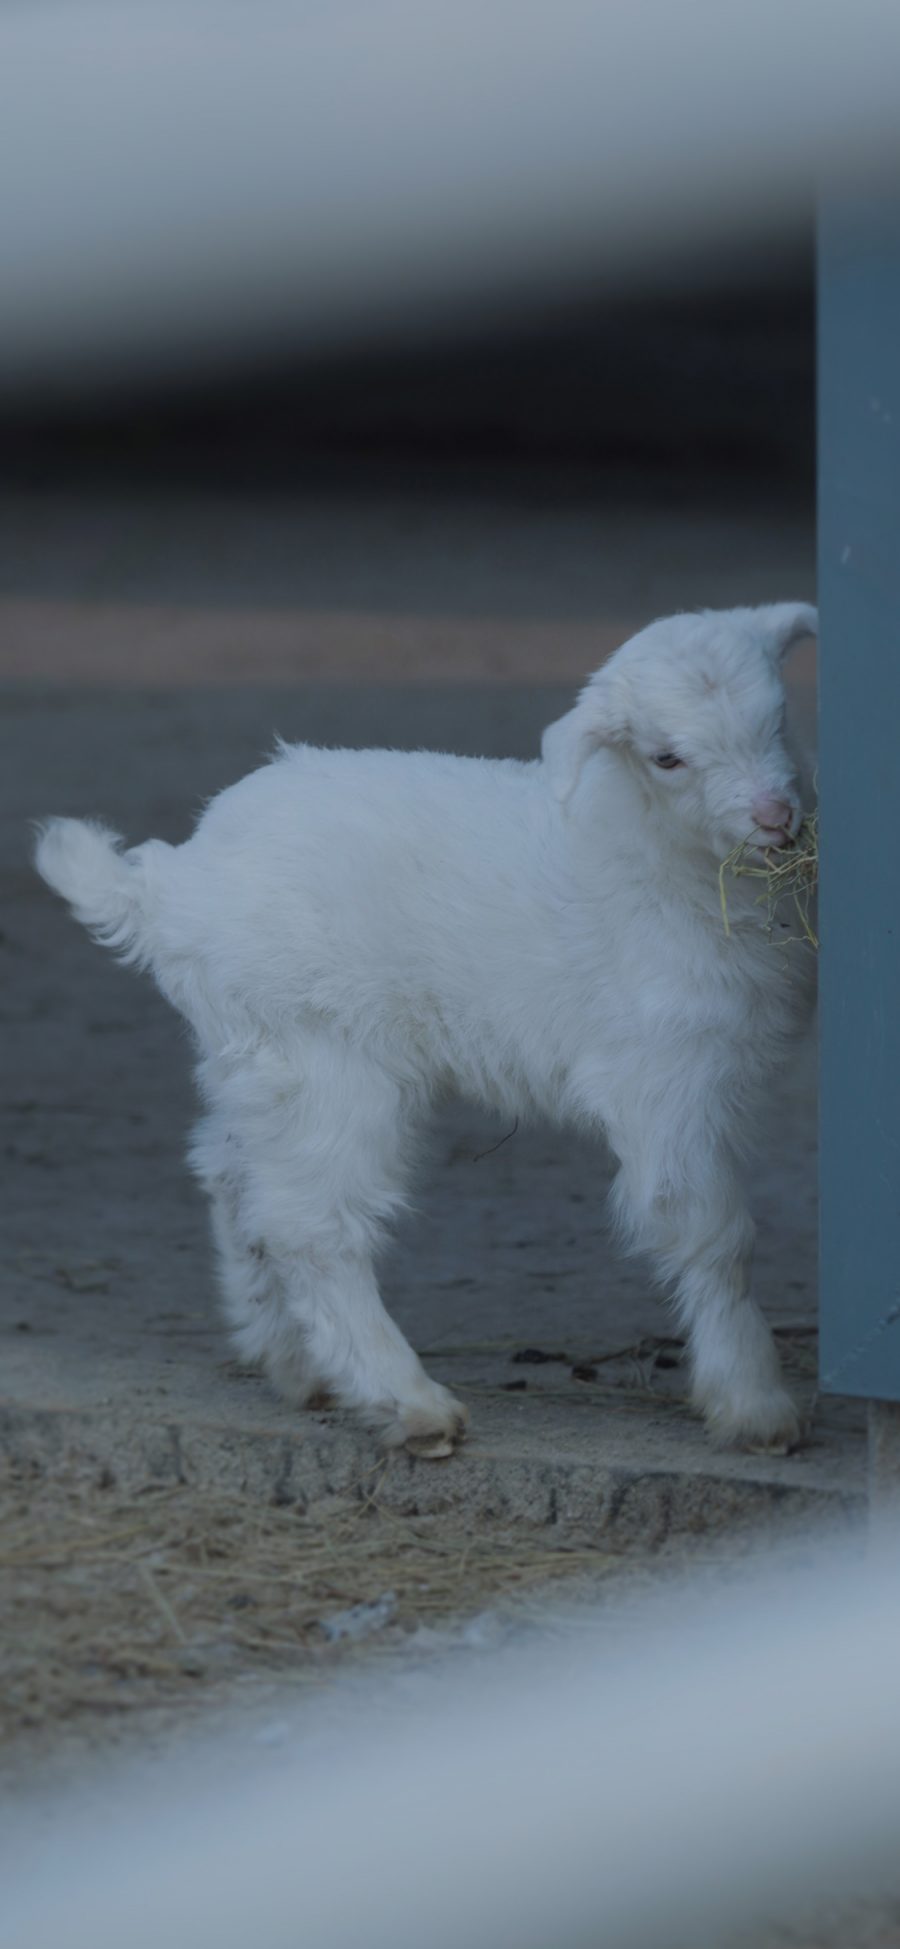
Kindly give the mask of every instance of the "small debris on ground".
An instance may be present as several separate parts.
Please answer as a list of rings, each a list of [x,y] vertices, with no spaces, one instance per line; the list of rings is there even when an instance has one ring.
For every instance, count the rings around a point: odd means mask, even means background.
[[[357,1642],[382,1629],[394,1616],[397,1606],[396,1592],[388,1591],[375,1600],[354,1605],[323,1620],[322,1629],[327,1640],[332,1644],[343,1640]]]

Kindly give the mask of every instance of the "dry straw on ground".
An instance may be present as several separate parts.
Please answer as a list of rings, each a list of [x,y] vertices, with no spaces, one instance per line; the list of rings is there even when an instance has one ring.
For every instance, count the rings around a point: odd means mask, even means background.
[[[290,1681],[319,1682],[354,1654],[410,1646],[426,1651],[435,1629],[480,1613],[523,1613],[554,1580],[603,1576],[618,1561],[600,1550],[554,1547],[539,1530],[533,1536],[467,1529],[459,1519],[407,1519],[378,1506],[377,1486],[317,1514],[181,1485],[130,1494],[86,1480],[62,1482],[19,1473],[6,1481],[0,1559],[0,1729],[7,1738],[86,1716],[117,1715],[197,1690],[199,1680],[234,1680],[250,1671],[278,1673]]]
[[[765,909],[766,925],[772,939],[799,940],[815,950],[820,945],[813,923],[814,902],[818,879],[818,813],[804,818],[792,848],[770,849],[761,861],[758,846],[750,839],[743,841],[729,853],[719,869],[720,902],[726,935],[731,932],[727,898],[727,877],[756,879],[762,885],[757,904]]]

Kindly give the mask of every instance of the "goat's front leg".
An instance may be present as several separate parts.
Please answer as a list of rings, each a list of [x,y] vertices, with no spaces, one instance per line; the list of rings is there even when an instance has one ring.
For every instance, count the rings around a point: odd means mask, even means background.
[[[675,1303],[687,1333],[692,1367],[692,1399],[704,1416],[713,1438],[726,1444],[786,1450],[798,1444],[800,1425],[796,1408],[785,1386],[771,1329],[748,1289],[754,1230],[748,1214],[743,1209],[719,1214],[710,1232],[706,1214],[689,1209],[676,1215],[674,1239],[666,1258],[675,1278]]]
[[[771,1329],[748,1289],[755,1230],[731,1167],[715,1156],[700,1171],[696,1154],[689,1177],[694,1182],[686,1184],[683,1163],[669,1171],[658,1169],[652,1180],[624,1165],[615,1190],[621,1221],[635,1244],[651,1250],[665,1280],[673,1286],[675,1304],[687,1337],[692,1373],[692,1398],[717,1443],[786,1451],[800,1440],[798,1412],[784,1384]]]

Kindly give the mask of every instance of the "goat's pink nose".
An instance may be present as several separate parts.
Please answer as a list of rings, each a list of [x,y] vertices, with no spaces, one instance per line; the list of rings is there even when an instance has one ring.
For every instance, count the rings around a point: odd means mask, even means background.
[[[794,809],[791,803],[783,798],[767,795],[760,795],[752,801],[751,812],[755,823],[759,828],[789,832],[793,823]]]

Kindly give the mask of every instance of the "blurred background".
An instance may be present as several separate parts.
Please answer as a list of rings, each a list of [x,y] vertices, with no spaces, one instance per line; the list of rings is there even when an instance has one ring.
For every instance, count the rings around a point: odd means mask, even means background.
[[[450,330],[377,333],[374,344],[238,360],[233,369],[108,387],[97,383],[20,401],[6,393],[0,425],[0,671],[8,677],[133,684],[245,679],[576,682],[631,629],[666,609],[812,595],[814,588],[814,385],[812,213],[765,251],[755,247],[625,291],[593,276],[579,296],[476,312]]]

